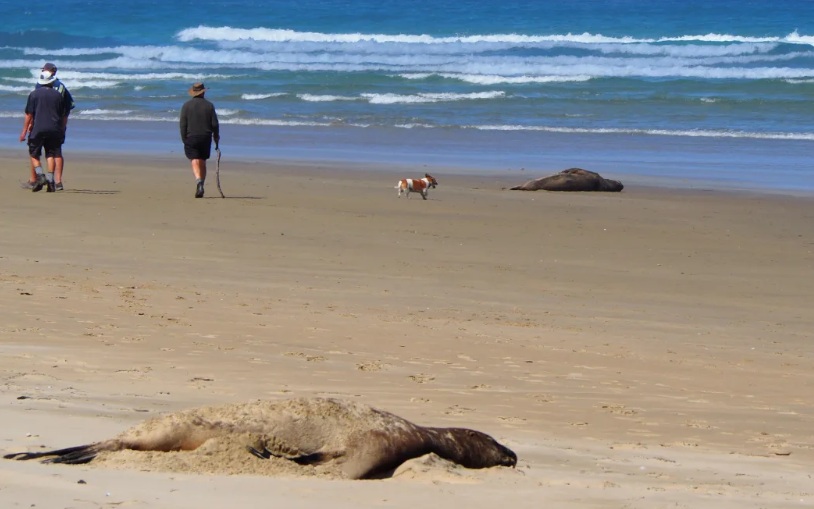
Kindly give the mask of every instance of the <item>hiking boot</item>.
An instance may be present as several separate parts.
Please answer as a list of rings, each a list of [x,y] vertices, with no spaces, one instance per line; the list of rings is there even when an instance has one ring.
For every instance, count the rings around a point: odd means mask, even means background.
[[[203,182],[199,182],[196,187],[195,199],[196,198],[202,198],[204,195],[204,186]]]
[[[55,190],[58,191],[63,191],[64,189],[62,182],[60,182],[55,184]]]
[[[46,184],[46,192],[50,193],[55,192],[55,183],[50,181],[47,181]]]
[[[32,192],[37,192],[41,191],[43,187],[47,182],[46,176],[42,174],[38,174],[37,179],[32,188],[31,187]]]

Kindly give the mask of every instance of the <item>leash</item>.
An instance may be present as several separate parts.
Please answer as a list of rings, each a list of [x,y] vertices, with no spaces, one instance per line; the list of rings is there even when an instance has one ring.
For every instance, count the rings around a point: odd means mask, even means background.
[[[216,184],[222,198],[226,198],[222,190],[220,180],[220,168],[221,152],[217,144],[215,148],[217,154],[216,175]]]

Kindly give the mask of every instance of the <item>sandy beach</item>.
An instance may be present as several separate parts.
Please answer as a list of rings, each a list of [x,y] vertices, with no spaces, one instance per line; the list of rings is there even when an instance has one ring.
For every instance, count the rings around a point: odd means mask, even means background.
[[[226,507],[443,507],[674,508],[814,507],[814,355],[814,197],[627,186],[621,194],[518,192],[505,189],[544,174],[489,176],[446,175],[427,166],[407,174],[314,164],[224,162],[222,180],[227,199],[220,199],[211,171],[205,199],[193,200],[194,181],[183,157],[145,157],[124,162],[105,155],[66,156],[65,192],[34,194],[17,186],[26,176],[23,150],[0,152],[0,378],[0,449],[3,453],[78,445],[108,438],[148,418],[194,406],[307,396],[340,397],[382,408],[422,425],[468,427],[488,433],[518,453],[517,468],[469,470],[426,457],[404,464],[392,478],[372,481],[331,480],[306,471],[272,475],[232,472],[202,464],[183,471],[162,471],[137,452],[103,464],[68,466],[0,460],[0,505],[6,508],[39,507],[217,508]],[[427,170],[440,181],[427,200],[397,198],[394,186],[399,177],[420,177]]]

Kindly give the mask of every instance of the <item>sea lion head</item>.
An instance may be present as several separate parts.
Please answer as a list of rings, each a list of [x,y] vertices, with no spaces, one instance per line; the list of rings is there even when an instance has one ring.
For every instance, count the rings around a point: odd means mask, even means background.
[[[458,444],[458,452],[460,456],[455,460],[465,467],[476,469],[497,466],[504,466],[515,467],[517,462],[517,455],[511,450],[486,434],[475,430],[460,428],[453,428],[449,430]]]

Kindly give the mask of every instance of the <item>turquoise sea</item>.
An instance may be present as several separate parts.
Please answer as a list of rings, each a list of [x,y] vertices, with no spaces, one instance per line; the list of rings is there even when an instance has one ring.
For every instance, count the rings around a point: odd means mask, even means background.
[[[180,152],[175,122],[191,82],[204,80],[222,121],[224,156],[252,160],[294,159],[356,161],[375,165],[390,162],[443,167],[456,172],[492,173],[521,168],[541,174],[577,165],[616,178],[718,187],[814,192],[814,100],[814,1],[584,0],[579,2],[502,0],[377,0],[343,1],[175,0],[117,3],[94,0],[61,0],[59,22],[46,22],[41,5],[0,2],[0,124],[5,132],[0,148],[20,148],[16,140],[26,96],[43,61],[53,61],[77,102],[65,151],[122,151],[158,154]]]

